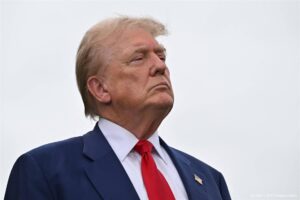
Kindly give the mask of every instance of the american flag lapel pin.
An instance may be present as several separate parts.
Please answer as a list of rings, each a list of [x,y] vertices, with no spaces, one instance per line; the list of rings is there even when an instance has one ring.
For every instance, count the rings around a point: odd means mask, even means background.
[[[194,178],[197,183],[201,185],[203,185],[203,181],[200,177],[195,174],[194,173]]]

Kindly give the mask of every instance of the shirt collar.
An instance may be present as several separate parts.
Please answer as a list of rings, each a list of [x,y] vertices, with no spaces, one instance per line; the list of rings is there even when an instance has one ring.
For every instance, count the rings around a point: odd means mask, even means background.
[[[162,151],[162,146],[160,144],[158,133],[159,132],[155,131],[154,134],[152,134],[150,138],[146,139],[150,142],[151,142],[155,149],[155,150],[157,153],[162,159],[165,163],[167,163],[165,157],[165,156]]]
[[[135,136],[134,134],[122,127],[106,119],[102,118],[98,121],[98,125],[103,134],[121,162],[125,161],[124,160],[134,147],[139,140]],[[162,148],[159,141],[158,133],[156,130],[147,140],[152,143],[154,147],[156,152],[162,159],[166,164],[166,160],[162,150]]]

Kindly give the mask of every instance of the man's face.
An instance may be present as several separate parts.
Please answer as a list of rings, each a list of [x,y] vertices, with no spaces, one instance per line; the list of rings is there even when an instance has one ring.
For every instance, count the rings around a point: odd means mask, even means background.
[[[104,73],[104,80],[111,98],[111,104],[113,109],[118,112],[131,112],[133,113],[146,112],[152,109],[160,109],[169,112],[173,105],[173,93],[169,75],[169,71],[165,63],[165,49],[148,33],[141,29],[137,28],[135,29],[127,30],[117,39],[116,43],[112,48],[112,58]]]

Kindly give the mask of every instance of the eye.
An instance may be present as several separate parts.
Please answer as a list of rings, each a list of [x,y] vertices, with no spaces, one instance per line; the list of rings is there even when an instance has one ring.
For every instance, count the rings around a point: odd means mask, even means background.
[[[143,57],[137,57],[132,60],[134,61],[139,61],[143,59]]]
[[[129,61],[133,63],[134,63],[143,61],[144,57],[144,55],[143,54],[140,54],[133,56],[131,60]]]
[[[164,62],[166,61],[166,55],[164,54],[158,54],[158,56],[160,59],[161,60]]]
[[[166,60],[166,56],[160,56],[160,58],[164,63]]]

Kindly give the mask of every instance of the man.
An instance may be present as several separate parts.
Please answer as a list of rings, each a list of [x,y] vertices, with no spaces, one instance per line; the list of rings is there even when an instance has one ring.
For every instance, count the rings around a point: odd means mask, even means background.
[[[165,48],[155,40],[156,36],[166,34],[166,28],[160,23],[150,18],[137,18],[119,17],[106,20],[97,24],[86,33],[80,45],[77,56],[76,71],[78,86],[84,103],[86,115],[99,120],[94,129],[81,137],[72,138],[67,140],[45,145],[24,154],[16,161],[10,176],[5,196],[5,200],[89,200],[109,199],[114,200],[136,200],[140,199],[161,200],[185,199],[196,200],[230,200],[230,196],[224,179],[221,173],[200,161],[186,154],[168,146],[157,134],[157,130],[160,124],[170,111],[173,105],[173,93],[166,61]]]

